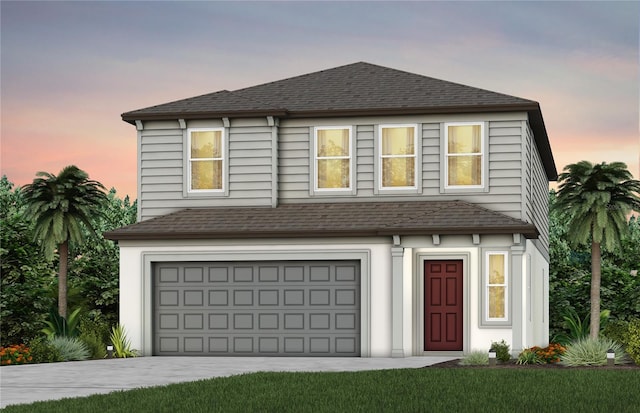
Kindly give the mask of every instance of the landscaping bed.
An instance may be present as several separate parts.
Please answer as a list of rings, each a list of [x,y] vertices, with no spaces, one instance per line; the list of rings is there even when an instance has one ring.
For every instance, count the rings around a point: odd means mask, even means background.
[[[483,365],[461,365],[460,363],[463,359],[455,359],[427,366],[424,368],[463,368],[506,369],[562,369],[566,370],[585,369],[608,370],[640,370],[640,366],[634,363],[622,364],[616,364],[612,366],[602,365],[604,366],[567,366],[560,363],[530,364],[517,364],[515,359],[505,362],[498,362],[495,366]]]

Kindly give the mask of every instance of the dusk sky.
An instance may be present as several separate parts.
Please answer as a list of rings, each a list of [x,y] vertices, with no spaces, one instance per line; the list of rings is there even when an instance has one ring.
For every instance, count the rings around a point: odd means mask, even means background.
[[[1,172],[17,185],[30,184],[38,170],[57,173],[66,165],[75,164],[108,188],[115,187],[119,195],[136,197],[136,128],[120,119],[122,112],[225,89],[232,90],[361,61],[539,101],[559,173],[569,163],[587,160],[594,162],[624,161],[636,178],[640,178],[639,87],[639,36],[640,2],[151,2],[0,2],[1,23]]]

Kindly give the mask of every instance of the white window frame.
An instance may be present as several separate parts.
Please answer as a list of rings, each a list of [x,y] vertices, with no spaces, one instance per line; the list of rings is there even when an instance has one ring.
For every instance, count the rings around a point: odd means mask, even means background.
[[[227,173],[226,166],[227,162],[226,157],[226,135],[225,128],[221,127],[213,127],[209,128],[191,128],[187,129],[187,146],[186,150],[187,156],[187,192],[191,194],[224,194],[226,190],[227,178]],[[210,160],[218,161],[216,160],[222,161],[222,165],[221,169],[222,173],[222,184],[221,188],[211,189],[192,189],[192,162],[196,161],[212,161]],[[191,150],[192,132],[221,132],[221,157],[217,158],[201,158],[191,159]]]
[[[314,127],[312,147],[313,171],[312,177],[313,181],[312,187],[315,194],[330,195],[344,193],[352,194],[354,186],[354,164],[353,166],[354,152],[353,129],[350,125],[348,126],[320,126]],[[349,186],[345,188],[318,188],[318,159],[349,159]],[[348,130],[349,152],[349,156],[344,156],[318,157],[317,145],[318,139],[318,131],[327,130],[344,130]]]
[[[491,251],[485,251],[484,258],[484,269],[482,277],[482,325],[487,326],[508,326],[511,324],[510,303],[511,288],[510,285],[510,267],[509,252],[503,251],[489,250]],[[505,317],[489,317],[489,308],[490,304],[489,293],[489,287],[502,286],[505,288],[504,306],[504,311]],[[502,255],[504,258],[504,284],[489,284],[489,274],[490,256],[493,255]]]
[[[418,161],[420,152],[418,144],[419,143],[418,134],[419,129],[417,124],[378,124],[377,151],[377,161],[378,171],[377,175],[378,183],[378,190],[384,192],[405,191],[410,190],[414,192],[418,190],[419,186],[419,171],[422,166]],[[383,186],[383,159],[388,158],[402,158],[414,157],[414,186],[391,187]],[[383,155],[383,147],[382,143],[383,129],[390,129],[393,128],[413,128],[414,132],[414,155]]]
[[[484,122],[450,122],[444,123],[444,130],[442,144],[443,164],[442,187],[445,192],[453,192],[457,190],[465,192],[487,191],[487,178],[488,170],[487,166],[488,142],[486,134],[487,129]],[[481,156],[481,185],[449,185],[449,163],[448,161],[450,156]],[[449,154],[448,148],[449,134],[449,126],[480,126],[481,143],[480,144],[481,153],[455,154]]]

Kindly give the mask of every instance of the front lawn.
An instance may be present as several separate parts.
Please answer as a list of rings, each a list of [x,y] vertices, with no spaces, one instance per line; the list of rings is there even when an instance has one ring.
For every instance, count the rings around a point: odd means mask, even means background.
[[[8,406],[3,412],[55,413],[120,412],[185,412],[189,413],[208,412],[470,412],[617,412],[637,412],[640,405],[640,375],[636,369],[623,370],[591,369],[522,369],[427,368],[331,373],[255,373],[152,388],[118,392],[102,395],[25,405]]]

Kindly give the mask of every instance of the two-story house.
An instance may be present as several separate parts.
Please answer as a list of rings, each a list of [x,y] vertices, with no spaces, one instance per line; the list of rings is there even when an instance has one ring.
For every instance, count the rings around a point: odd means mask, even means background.
[[[233,91],[222,91],[124,113],[121,118],[137,128],[139,223],[105,234],[120,246],[120,318],[134,346],[145,355],[355,356],[378,357],[438,354],[457,355],[489,348],[492,341],[506,340],[514,351],[548,342],[548,181],[557,175],[540,107],[537,102],[366,63],[357,63]]]

